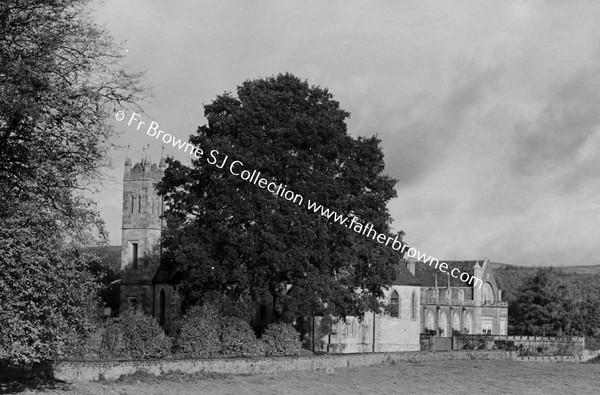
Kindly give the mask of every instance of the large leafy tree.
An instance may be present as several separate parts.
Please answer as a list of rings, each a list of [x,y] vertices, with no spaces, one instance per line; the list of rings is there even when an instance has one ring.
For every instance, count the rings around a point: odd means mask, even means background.
[[[555,269],[549,268],[541,268],[525,282],[514,303],[509,307],[511,315],[511,325],[516,333],[537,335],[546,334],[555,334],[565,331],[570,331],[572,319],[569,310],[570,297],[568,288]]]
[[[388,233],[391,220],[385,204],[395,196],[395,180],[384,174],[383,154],[377,137],[353,138],[348,134],[345,121],[349,114],[340,108],[329,90],[310,85],[291,74],[247,81],[237,88],[237,98],[225,92],[205,107],[206,123],[189,140],[204,151],[204,155],[189,167],[171,159],[159,189],[168,206],[166,216],[168,228],[163,234],[164,264],[173,274],[173,278],[184,298],[184,307],[204,302],[218,295],[233,303],[272,302],[279,319],[292,319],[302,315],[320,312],[342,316],[361,313],[376,306],[383,287],[395,280],[398,257],[393,250],[324,217],[307,208],[308,199],[340,214],[355,216],[363,224],[371,223],[378,232]],[[263,177],[303,197],[303,203],[289,201],[234,175],[228,169],[233,160],[243,162],[243,169],[259,171]],[[211,166],[213,149],[220,162]],[[226,154],[229,158],[225,167],[219,168]]]
[[[106,156],[114,131],[106,121],[118,107],[133,102],[143,94],[139,84],[140,73],[127,73],[119,64],[122,55],[106,31],[93,23],[86,8],[88,0],[7,0],[0,3],[0,186],[3,199],[37,200],[68,213],[72,197],[64,191],[82,187],[83,182],[99,175],[98,169],[106,163]]]
[[[114,131],[107,121],[116,108],[134,103],[143,92],[139,85],[139,74],[125,72],[120,65],[121,53],[106,32],[93,23],[87,10],[88,0],[7,0],[0,2],[0,202],[0,358],[0,362],[36,362],[57,358],[75,340],[88,333],[97,287],[87,268],[96,258],[83,252],[83,246],[104,237],[102,225],[92,203],[80,197],[78,190],[89,187],[107,161],[107,154]]]
[[[521,284],[513,293],[512,297],[509,301],[509,332],[516,335],[529,334],[537,335],[542,334],[552,335],[571,334],[586,337],[597,344],[600,338],[600,293],[598,286],[600,275],[594,274],[565,273],[559,268],[514,268],[511,275],[512,281]],[[504,283],[507,277],[501,274]],[[507,270],[501,270],[497,273],[502,273]]]

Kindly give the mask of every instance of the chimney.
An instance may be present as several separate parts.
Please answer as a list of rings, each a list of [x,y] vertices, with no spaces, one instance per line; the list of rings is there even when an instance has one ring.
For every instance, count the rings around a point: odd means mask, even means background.
[[[406,262],[406,267],[413,276],[415,275],[415,271],[416,261],[415,262],[414,258],[408,258],[408,259]]]

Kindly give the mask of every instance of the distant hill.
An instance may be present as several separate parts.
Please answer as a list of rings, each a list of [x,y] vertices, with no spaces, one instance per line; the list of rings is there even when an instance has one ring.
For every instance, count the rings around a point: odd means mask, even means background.
[[[591,265],[587,266],[568,266],[558,267],[556,268],[567,273],[574,274],[596,274],[600,273],[600,265]]]
[[[500,263],[494,263],[490,262],[494,271],[499,288],[503,291],[503,299],[510,303],[516,297],[518,290],[524,286],[528,278],[534,274],[539,267],[527,266],[519,266]],[[571,266],[553,267],[565,273],[565,277],[568,277],[572,284],[576,284],[582,281],[590,280],[590,275],[600,274],[600,265],[590,265],[588,266]]]

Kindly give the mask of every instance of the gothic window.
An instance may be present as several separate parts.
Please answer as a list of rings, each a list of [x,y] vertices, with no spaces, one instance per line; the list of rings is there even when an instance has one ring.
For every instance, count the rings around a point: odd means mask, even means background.
[[[490,302],[494,302],[495,299],[493,289],[490,283],[485,283],[483,287],[483,293],[482,291],[483,301],[485,303]]]
[[[448,324],[448,322],[446,312],[442,311],[439,317],[438,334],[440,336],[448,336],[447,330]]]
[[[458,300],[462,302],[463,300],[464,302],[464,292],[463,290],[459,290],[458,293]]]
[[[411,301],[411,319],[416,319],[416,311],[418,307],[417,302],[416,296],[416,292],[414,291],[413,290]]]
[[[468,334],[470,334],[473,332],[472,329],[472,317],[470,313],[466,312],[465,314],[464,321],[464,332]]]
[[[142,202],[141,196],[138,196],[138,213],[141,213],[141,200]]]
[[[432,310],[427,309],[426,312],[426,316],[425,329],[428,330],[433,330],[435,327],[434,317],[432,312],[430,311]]]
[[[391,300],[390,307],[391,305],[390,315],[391,317],[398,318],[400,317],[399,310],[399,297],[398,292],[394,290],[391,295]]]
[[[134,197],[132,194],[131,199],[131,213],[135,212],[134,211]]]
[[[459,312],[458,314],[455,310],[452,315],[452,329],[460,332],[460,321]]]
[[[138,244],[137,242],[135,242],[130,243],[130,263],[132,268],[135,269],[138,267]]]
[[[164,289],[161,289],[159,295],[159,324],[160,326],[164,326],[166,321],[166,294]]]

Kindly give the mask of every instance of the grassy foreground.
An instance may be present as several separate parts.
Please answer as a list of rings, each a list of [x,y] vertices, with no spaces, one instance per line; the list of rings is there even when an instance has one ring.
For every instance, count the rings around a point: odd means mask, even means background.
[[[76,394],[86,395],[107,394],[324,394],[539,394],[597,394],[600,387],[600,364],[535,363],[511,361],[491,361],[447,360],[416,363],[402,363],[328,371],[298,372],[267,376],[193,375],[173,374],[159,378],[149,375],[139,375],[123,378],[116,382],[85,383],[70,385],[61,385],[55,389],[47,389],[42,392],[25,391],[19,393]]]

